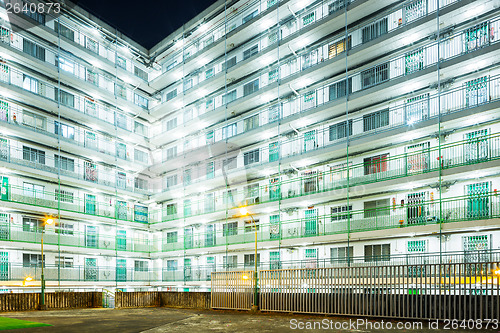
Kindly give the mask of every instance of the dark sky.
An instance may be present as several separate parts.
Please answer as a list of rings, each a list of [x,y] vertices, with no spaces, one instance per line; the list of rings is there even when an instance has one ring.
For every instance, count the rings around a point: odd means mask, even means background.
[[[139,0],[133,1],[129,0],[77,0],[77,4],[102,20],[114,27],[146,48],[150,48],[215,2],[215,0]]]

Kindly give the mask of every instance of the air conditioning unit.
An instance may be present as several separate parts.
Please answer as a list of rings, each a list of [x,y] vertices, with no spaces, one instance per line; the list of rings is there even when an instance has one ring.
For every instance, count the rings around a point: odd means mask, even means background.
[[[298,235],[298,228],[294,227],[296,228],[292,228],[288,229],[288,235],[290,236],[294,236]]]

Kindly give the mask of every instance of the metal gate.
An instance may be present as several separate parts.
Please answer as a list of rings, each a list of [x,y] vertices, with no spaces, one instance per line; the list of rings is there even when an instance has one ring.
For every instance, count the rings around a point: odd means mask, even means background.
[[[212,272],[211,281],[211,307],[221,309],[229,309],[250,310],[252,305],[254,294],[254,271],[234,271],[232,272]]]
[[[270,270],[260,271],[260,308],[264,311],[289,312],[342,315],[422,319],[489,319],[500,318],[500,263],[491,263],[402,265],[387,266]],[[471,264],[479,269],[470,269]]]

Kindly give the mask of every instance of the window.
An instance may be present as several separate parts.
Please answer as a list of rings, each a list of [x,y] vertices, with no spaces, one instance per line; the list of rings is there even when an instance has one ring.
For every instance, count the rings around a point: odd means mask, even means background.
[[[270,239],[279,239],[280,237],[280,215],[278,214],[274,215],[270,215],[269,217],[270,225]]]
[[[390,212],[390,206],[389,199],[382,199],[378,200],[368,201],[364,202],[364,218],[370,218],[384,216],[388,216]]]
[[[302,19],[303,26],[306,26],[313,22],[314,22],[315,18],[315,13],[314,11],[310,13],[305,15]]]
[[[348,136],[352,136],[353,127],[352,124],[352,120],[347,121],[349,122],[345,121],[329,126],[329,140],[332,141],[338,140],[344,138]]]
[[[175,203],[171,204],[167,204],[166,209],[167,216],[173,216],[177,214],[177,204]]]
[[[148,270],[148,261],[140,260],[135,260],[134,263],[134,271],[139,272],[147,272]]]
[[[166,94],[166,101],[170,101],[171,100],[177,96],[177,89],[175,89],[171,91]]]
[[[214,36],[213,35],[209,36],[205,41],[204,39],[203,45],[204,43],[204,47],[208,47],[210,45],[214,42]]]
[[[405,54],[405,74],[410,74],[412,73],[423,69],[423,63],[424,65],[423,58],[424,56],[423,49],[420,49],[415,51]]]
[[[139,106],[145,109],[149,108],[148,107],[148,99],[136,93],[134,93],[134,103]]]
[[[134,66],[134,74],[138,77],[146,81],[148,80],[148,73],[145,71],[141,69],[136,66]]]
[[[430,142],[423,142],[423,143],[412,145],[407,147],[406,152],[407,167],[408,173],[417,173],[422,172],[428,170],[430,163]]]
[[[166,177],[166,187],[167,189],[171,187],[176,186],[178,182],[177,179],[177,175],[171,175]]]
[[[313,103],[315,99],[315,91],[310,91],[312,92],[309,92],[305,94],[304,95],[304,103]]]
[[[245,254],[244,257],[244,263],[245,269],[250,269],[255,267],[255,254]],[[260,255],[258,252],[257,257],[257,266],[260,267]]]
[[[312,130],[304,133],[304,151],[309,151],[313,150],[317,148],[316,143],[316,130]]]
[[[477,131],[469,132],[464,134],[464,139],[466,143],[464,147],[465,162],[475,162],[488,159],[489,155],[489,140],[488,129],[482,129]]]
[[[142,178],[135,177],[134,182],[134,186],[136,189],[147,190],[149,189],[148,182],[146,179],[142,179]]]
[[[469,29],[464,32],[464,45],[465,51],[470,51],[488,45],[489,41],[488,29],[488,25],[487,21],[477,25]]]
[[[213,98],[209,98],[205,103],[205,110],[208,111],[213,110],[214,108],[214,100]]]
[[[56,59],[56,66],[57,66],[62,70],[71,73],[75,72],[74,71],[75,64],[71,61],[64,58],[59,57],[57,58]]]
[[[23,146],[23,158],[24,160],[32,162],[41,164],[45,164],[45,153],[44,151],[29,147]]]
[[[127,99],[127,90],[124,85],[116,83],[115,84],[115,95],[124,99]]]
[[[167,244],[177,243],[178,241],[178,232],[176,231],[172,232],[168,232],[166,236],[166,240]]]
[[[258,53],[259,50],[258,45],[255,45],[251,47],[243,52],[243,60],[245,60]]]
[[[211,78],[214,74],[214,68],[211,68],[205,71],[205,79],[207,79]]]
[[[41,24],[41,25],[45,25],[46,22],[45,18],[45,14],[39,12],[35,10],[30,10],[32,6],[28,6],[29,9],[28,10],[24,10],[23,8],[22,13],[23,11],[24,15]],[[25,5],[28,5],[29,3],[23,1],[24,6]]]
[[[366,175],[379,173],[388,171],[387,170],[387,166],[388,154],[383,154],[379,155],[367,158],[364,158],[364,174]]]
[[[248,185],[244,187],[245,197],[246,198],[255,198],[259,196],[259,184],[257,183],[249,185]]]
[[[148,207],[139,205],[135,205],[134,208],[134,221],[137,222],[144,223],[148,223]]]
[[[333,58],[337,56],[346,50],[346,47],[345,38],[341,40],[333,43],[329,45],[328,51],[328,55],[329,59]],[[351,49],[351,36],[348,36],[347,43],[347,50]]]
[[[89,69],[87,69],[86,72],[86,81],[97,86],[99,86],[99,78],[97,73]]]
[[[348,205],[344,205],[344,206],[331,207],[331,222],[343,220],[352,219],[352,212],[351,214],[352,209],[352,205],[346,206]]]
[[[280,156],[280,149],[279,142],[274,142],[269,144],[269,162],[273,162],[279,160]]]
[[[330,251],[330,255],[331,263],[333,264],[351,262],[353,257],[353,247],[351,246],[349,247],[345,247],[331,248]]]
[[[23,219],[23,231],[26,232],[38,232],[42,230],[43,226],[43,220],[38,218],[28,217],[24,216]]]
[[[177,146],[173,146],[175,147],[168,148],[166,151],[166,160],[170,160],[176,157],[177,155]]]
[[[215,202],[214,193],[209,193],[205,195],[204,212],[207,213],[215,211]]]
[[[165,71],[168,71],[172,69],[176,66],[177,62],[177,60],[176,60],[171,63],[167,65],[166,64]]]
[[[244,131],[248,131],[253,129],[259,127],[259,114],[257,114],[255,115],[244,119]]]
[[[379,244],[375,245],[365,245],[364,250],[364,258],[365,262],[369,262],[388,261],[390,260],[390,255],[391,251],[390,248],[390,244]]]
[[[55,189],[55,200],[58,201],[69,203],[73,203],[74,201],[74,193],[69,191],[63,190]]]
[[[55,92],[56,100],[61,104],[68,107],[74,108],[74,95],[65,91],[58,89],[60,88],[55,88]]]
[[[255,150],[248,152],[244,153],[244,166],[259,162],[260,153],[259,155],[259,149],[255,149]]]
[[[61,268],[73,268],[74,266],[74,258],[72,257],[60,256],[56,256],[55,262],[56,260],[56,265]]]
[[[56,225],[56,233],[66,235],[74,235],[74,225],[69,223],[61,222]]]
[[[383,19],[373,23],[362,29],[362,43],[366,43],[372,40],[377,38],[382,35],[388,32],[388,20],[387,18],[383,18]]]
[[[184,211],[183,210],[184,216],[184,217],[188,217],[192,215],[191,204],[191,199],[185,199],[183,203],[183,207]]]
[[[38,45],[33,42],[26,39],[23,39],[23,52],[24,52],[42,61],[45,61],[45,49],[39,45]]]
[[[245,220],[244,223],[244,232],[246,233],[251,232],[255,232],[255,229],[259,230],[259,224],[260,220],[259,219],[255,219],[254,221],[251,220]],[[254,222],[255,222],[255,224],[254,226]]]
[[[479,263],[477,262],[486,262],[490,261],[490,240],[488,235],[474,235],[472,236],[463,236],[462,238],[465,262]],[[474,269],[473,267],[469,269]]]
[[[278,32],[277,31],[269,33],[268,38],[268,45],[271,45],[277,42],[278,40]]]
[[[42,261],[42,257],[41,254],[31,254],[23,253],[23,267],[42,267],[42,262],[44,263],[45,265],[45,254],[43,258],[44,260]]]
[[[134,121],[134,132],[141,135],[146,135],[146,126],[140,122]]]
[[[340,81],[329,86],[329,100],[332,101],[336,99],[340,98],[352,93],[352,78],[349,78],[347,81],[345,80]],[[348,86],[346,89],[346,82],[348,82]]]
[[[222,96],[222,104],[226,104],[230,103],[235,100],[237,95],[236,93],[236,89]]]
[[[236,56],[233,57],[228,60],[223,64],[223,68],[222,68],[223,70],[228,69],[236,65]]]
[[[417,122],[424,120],[428,118],[429,108],[429,94],[425,94],[418,96],[405,100],[405,112],[406,122],[409,126]]]
[[[238,231],[237,226],[237,222],[231,222],[223,224],[223,235],[224,237],[229,236],[237,235]]]
[[[146,152],[136,149],[134,149],[134,160],[137,161],[145,163],[149,162],[148,161],[148,155]]]
[[[406,23],[409,23],[417,19],[426,15],[426,2],[422,0],[418,0],[412,2],[404,7],[404,10]]]
[[[167,271],[177,271],[178,269],[177,260],[167,260]]]
[[[97,116],[97,106],[94,100],[91,99],[87,97],[85,97],[84,107],[85,111],[85,113],[93,116]]]
[[[24,89],[36,94],[40,93],[39,92],[39,86],[41,86],[40,82],[36,79],[27,75],[23,74],[23,87]]]
[[[177,118],[173,118],[169,120],[166,123],[166,131],[169,131],[175,129],[177,126]]]
[[[68,27],[62,24],[57,21],[55,21],[54,24],[54,31],[61,36],[62,36],[73,41],[74,41],[74,31]]]
[[[242,23],[243,24],[244,24],[249,21],[253,18],[258,15],[258,10],[254,10],[253,12],[249,14],[244,17],[243,16]]]
[[[389,79],[389,69],[388,62],[374,67],[365,71],[361,72],[361,81],[362,89],[368,88],[375,85],[379,84]]]
[[[279,69],[277,68],[273,70],[271,70],[268,74],[268,78],[269,84],[273,82],[277,82],[278,81],[279,73]]]
[[[85,168],[84,178],[85,180],[93,182],[97,182],[97,168],[96,164],[90,161],[84,161],[84,170]]]
[[[115,116],[115,122],[116,126],[123,129],[127,129],[128,128],[127,123],[127,118],[125,114],[120,113],[116,113]]]
[[[124,189],[126,188],[126,174],[123,172],[117,172],[116,177],[116,184],[117,188]]]
[[[237,134],[237,124],[231,124],[222,128],[222,137],[223,139],[227,139]]]
[[[85,47],[89,50],[97,54],[99,54],[99,46],[98,42],[86,36],[85,39]]]
[[[246,96],[258,90],[259,88],[259,79],[257,79],[253,81],[248,83],[243,86],[244,92],[244,96]]]
[[[466,101],[465,102],[467,107],[469,107],[484,103],[488,101],[487,84],[488,80],[486,75],[483,77],[468,81],[465,84],[465,97]]]
[[[237,256],[235,255],[230,255],[228,256],[223,256],[223,264],[224,268],[229,269],[233,268],[237,268]]]
[[[125,144],[123,143],[117,142],[116,145],[116,155],[118,158],[126,160],[127,158],[127,148]]]
[[[54,122],[55,129],[55,133],[56,135],[60,135],[66,138],[74,140],[74,128],[75,127],[64,124],[63,124],[57,121]]]
[[[233,207],[235,206],[235,202],[234,198],[237,192],[237,190],[236,189],[232,189],[224,192],[223,197],[223,202],[225,206],[229,207]]]
[[[187,79],[185,79],[184,82],[183,87],[183,91],[186,91],[192,88],[193,86],[193,79],[191,78]]]
[[[374,112],[363,116],[363,131],[369,131],[389,125],[389,109],[385,109],[383,110]]]
[[[210,161],[212,162],[208,162],[206,166],[206,171],[207,179],[213,179],[215,175],[215,165],[214,161]]]
[[[277,0],[267,0],[267,9],[271,8],[273,6],[277,3]]]

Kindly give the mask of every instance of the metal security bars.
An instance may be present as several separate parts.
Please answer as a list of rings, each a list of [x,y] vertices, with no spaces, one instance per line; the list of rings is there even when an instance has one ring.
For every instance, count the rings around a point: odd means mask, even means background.
[[[254,271],[235,271],[231,272],[212,272],[211,285],[211,307],[219,309],[228,309],[249,310],[252,306],[254,294]]]
[[[262,311],[290,312],[398,318],[425,319],[436,319],[481,320],[496,319],[500,317],[500,263],[496,262],[461,263],[349,267],[264,270],[260,272],[260,305]]]

